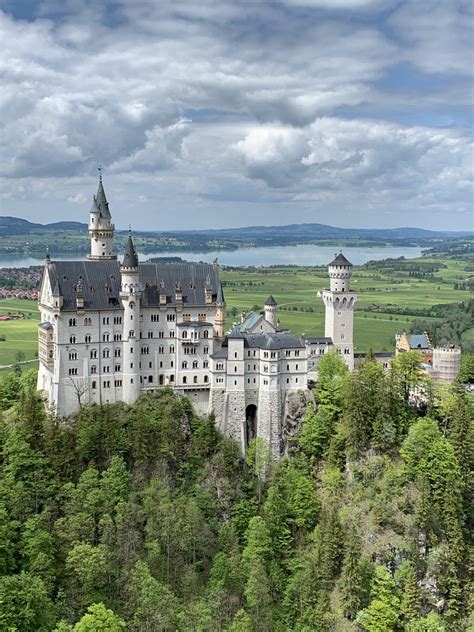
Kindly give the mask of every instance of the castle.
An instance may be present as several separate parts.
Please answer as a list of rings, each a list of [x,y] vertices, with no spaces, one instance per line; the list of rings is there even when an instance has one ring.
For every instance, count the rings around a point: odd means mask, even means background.
[[[44,395],[50,409],[59,416],[68,416],[85,404],[123,401],[132,405],[146,390],[167,386],[190,398],[199,413],[214,412],[216,423],[223,433],[236,439],[244,453],[249,441],[256,436],[265,438],[277,458],[281,452],[286,417],[291,399],[306,391],[309,379],[314,378],[318,359],[331,348],[338,349],[350,370],[354,367],[353,316],[357,295],[349,288],[353,265],[340,253],[329,265],[330,286],[322,295],[325,306],[325,336],[320,338],[303,337],[298,339],[279,326],[277,304],[273,296],[268,297],[262,314],[251,313],[225,335],[225,302],[217,264],[195,263],[140,263],[130,234],[121,264],[113,252],[114,226],[100,175],[97,194],[93,199],[89,220],[90,253],[85,261],[52,261],[47,254],[39,296],[39,361],[38,388]]]

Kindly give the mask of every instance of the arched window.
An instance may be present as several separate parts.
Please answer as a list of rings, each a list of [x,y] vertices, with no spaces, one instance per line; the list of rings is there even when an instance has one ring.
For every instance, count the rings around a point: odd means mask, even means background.
[[[183,330],[182,335],[183,339],[186,339],[187,337],[187,331],[185,330]]]
[[[73,335],[71,335],[69,339],[69,341],[71,344],[75,344],[76,340],[76,337]]]
[[[203,334],[203,338],[206,338],[206,340],[209,336],[209,332],[208,330],[204,330]]]
[[[85,338],[85,343],[90,343],[91,341],[91,337],[90,335],[86,335]]]
[[[92,359],[96,359],[97,357],[97,351],[96,349],[92,349],[90,352],[90,358]]]

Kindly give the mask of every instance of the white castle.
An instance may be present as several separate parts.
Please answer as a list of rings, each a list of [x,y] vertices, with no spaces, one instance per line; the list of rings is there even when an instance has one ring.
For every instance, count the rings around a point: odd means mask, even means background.
[[[270,295],[262,314],[251,312],[225,336],[225,302],[217,264],[193,263],[140,263],[130,234],[121,265],[113,253],[114,226],[100,176],[98,191],[94,197],[89,220],[90,254],[85,261],[51,261],[47,254],[40,292],[39,359],[38,389],[43,392],[50,410],[60,417],[68,416],[86,404],[123,401],[132,405],[145,391],[167,386],[190,398],[199,413],[214,413],[219,430],[239,441],[243,454],[252,437],[262,437],[268,442],[276,458],[281,454],[291,398],[299,397],[308,389],[308,380],[314,379],[318,359],[333,346],[339,351],[350,369],[354,367],[353,318],[356,295],[350,288],[352,265],[341,253],[329,264],[330,288],[322,292],[326,312],[325,337],[298,339],[279,326],[276,301]]]

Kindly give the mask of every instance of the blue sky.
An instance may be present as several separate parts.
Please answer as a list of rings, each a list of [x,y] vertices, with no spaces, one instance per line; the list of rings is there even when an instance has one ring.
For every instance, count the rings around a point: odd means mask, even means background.
[[[97,179],[97,166],[102,163],[106,188],[116,226],[140,229],[176,229],[315,222],[351,227],[415,226],[454,230],[473,229],[473,143],[473,19],[471,3],[464,0],[264,0],[256,3],[239,0],[182,0],[93,2],[88,0],[0,0],[0,38],[2,42],[0,106],[0,213],[37,221],[86,220]]]

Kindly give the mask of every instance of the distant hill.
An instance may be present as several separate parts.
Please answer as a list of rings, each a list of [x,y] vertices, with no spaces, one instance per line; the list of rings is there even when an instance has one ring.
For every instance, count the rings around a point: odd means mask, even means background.
[[[82,231],[87,230],[87,224],[71,221],[64,221],[47,224],[34,223],[24,219],[8,216],[0,216],[0,235],[20,235],[41,232],[45,232],[53,230],[78,231]]]
[[[376,229],[356,228],[344,228],[316,223],[281,225],[279,226],[252,226],[237,228],[165,231],[134,231],[134,235],[145,237],[186,239],[191,243],[215,241],[231,242],[236,248],[244,244],[259,246],[270,245],[299,244],[323,240],[353,239],[395,243],[424,243],[439,239],[451,239],[471,236],[473,232],[465,231],[438,231],[409,227]],[[5,216],[0,218],[0,236],[24,235],[32,233],[55,231],[74,231],[87,235],[87,225],[81,222],[65,221],[46,224],[34,223],[21,218]],[[123,235],[127,231],[117,231]]]

